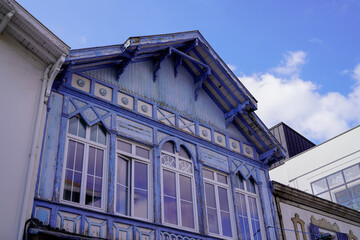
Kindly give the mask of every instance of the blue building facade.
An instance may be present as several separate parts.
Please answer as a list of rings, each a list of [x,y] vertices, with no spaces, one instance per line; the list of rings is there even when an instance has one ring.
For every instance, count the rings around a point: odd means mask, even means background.
[[[50,226],[46,229],[33,225],[27,229],[29,236],[69,236],[81,238],[85,236],[112,239],[278,239],[268,168],[273,162],[284,158],[284,150],[254,112],[257,107],[255,99],[239,81],[198,31],[130,38],[123,44],[119,45],[73,50],[69,54],[53,86],[49,104],[33,209],[33,217]],[[55,228],[63,229],[67,232],[58,232]]]

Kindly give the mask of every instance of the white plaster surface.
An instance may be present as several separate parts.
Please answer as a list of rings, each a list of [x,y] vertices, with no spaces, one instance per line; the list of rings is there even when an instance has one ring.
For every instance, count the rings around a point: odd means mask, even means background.
[[[23,200],[27,174],[35,125],[38,102],[40,97],[41,81],[45,68],[38,59],[32,58],[30,54],[21,47],[4,35],[0,35],[0,114],[1,119],[0,130],[0,152],[1,156],[0,179],[0,191],[2,196],[0,199],[0,231],[1,239],[16,239],[18,232]],[[31,210],[33,195],[34,190],[30,190],[32,194],[29,200],[30,210]]]
[[[299,218],[305,222],[305,231],[309,233],[310,231],[311,216],[314,216],[316,220],[320,220],[324,218],[330,223],[332,224],[336,223],[339,227],[340,232],[348,234],[351,229],[353,234],[359,238],[360,238],[360,226],[357,226],[348,222],[345,218],[341,218],[333,216],[325,216],[320,213],[316,213],[312,211],[307,209],[303,209],[301,205],[296,207],[282,202],[280,202],[280,207],[282,216],[282,220],[284,225],[283,228],[290,230],[295,230],[291,218],[295,217],[296,212],[299,216]],[[296,240],[295,233],[292,231],[285,231],[286,239],[289,240]],[[301,231],[300,224],[298,227],[298,231]],[[306,238],[311,239],[308,233]]]
[[[312,194],[311,183],[319,179],[346,168],[356,164],[360,162],[360,126],[359,126],[351,130],[328,141],[298,155],[288,160],[282,165],[270,171],[270,177],[271,179],[284,184]]]

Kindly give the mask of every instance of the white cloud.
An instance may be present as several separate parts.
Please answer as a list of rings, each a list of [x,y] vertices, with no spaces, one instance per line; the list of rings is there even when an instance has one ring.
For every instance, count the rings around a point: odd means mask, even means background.
[[[231,64],[227,64],[227,65],[230,69],[231,71],[235,71],[237,68],[237,66]]]
[[[284,55],[285,60],[281,61],[281,66],[276,67],[272,70],[276,73],[282,75],[292,75],[297,74],[300,72],[301,68],[305,63],[306,55],[306,53],[302,51],[298,51],[294,52],[290,51],[285,54]]]
[[[282,121],[286,123],[311,140],[317,143],[321,142],[339,134],[360,123],[360,114],[358,114],[360,107],[360,63],[356,66],[353,72],[353,77],[359,81],[353,87],[353,91],[346,96],[336,92],[331,92],[324,94],[320,94],[318,90],[319,86],[309,81],[305,81],[299,77],[300,69],[306,60],[306,54],[301,51],[298,52],[290,52],[286,55],[281,67],[276,67],[274,73],[285,73],[277,76],[272,72],[239,77],[240,81],[245,85],[258,101],[259,108],[256,112],[269,128],[270,127]]]
[[[321,44],[324,42],[320,39],[316,38],[313,38],[308,40],[310,41],[308,42]]]

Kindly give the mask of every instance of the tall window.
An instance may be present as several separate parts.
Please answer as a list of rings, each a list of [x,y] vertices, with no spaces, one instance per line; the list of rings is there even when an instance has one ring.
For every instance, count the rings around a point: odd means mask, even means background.
[[[261,215],[259,200],[257,193],[257,187],[253,180],[254,179],[249,178],[246,182],[242,177],[238,175],[235,180],[236,198],[236,204],[238,211],[238,218],[240,222],[241,233],[242,239],[261,240],[264,231],[262,226]]]
[[[150,201],[149,200],[150,196],[149,191],[149,177],[150,155],[150,150],[146,148],[133,143],[128,142],[118,139],[117,142],[117,151],[116,174],[116,185],[115,189],[116,193],[115,209],[117,213],[128,216],[136,217],[144,219],[150,219],[149,205]]]
[[[174,225],[180,226],[191,229],[197,229],[196,217],[194,173],[193,168],[193,164],[190,156],[186,149],[182,146],[180,147],[180,151],[176,153],[173,142],[167,142],[162,146],[161,157],[162,199],[162,218],[164,223]]]
[[[230,205],[229,192],[229,185],[228,178],[226,175],[207,169],[203,169],[204,186],[205,190],[206,210],[208,229],[210,233],[224,236],[229,237],[233,237]]]
[[[106,131],[104,127],[100,125],[94,125],[88,128],[83,120],[76,116],[69,119],[68,127],[67,142],[66,166],[64,170],[62,198],[63,200],[97,208],[104,208],[104,170],[106,146]]]

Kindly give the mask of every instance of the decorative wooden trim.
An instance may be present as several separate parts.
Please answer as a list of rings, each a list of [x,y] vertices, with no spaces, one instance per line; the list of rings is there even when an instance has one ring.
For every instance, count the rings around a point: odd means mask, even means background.
[[[330,223],[324,218],[317,220],[316,220],[314,216],[311,216],[311,223],[319,227],[320,228],[335,232],[340,232],[339,225],[338,227],[337,223],[332,224]]]
[[[295,217],[291,218],[292,221],[294,225],[295,234],[296,236],[296,240],[308,240],[307,239],[305,228],[305,223],[304,221],[300,219],[299,215],[296,213],[295,212]],[[298,229],[298,224],[300,224],[302,235],[302,239],[300,237],[299,231],[300,232]]]
[[[358,238],[353,234],[352,230],[349,230],[348,239],[351,240],[358,240]]]

